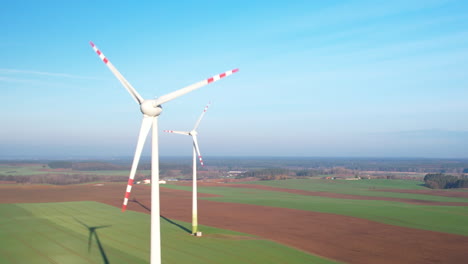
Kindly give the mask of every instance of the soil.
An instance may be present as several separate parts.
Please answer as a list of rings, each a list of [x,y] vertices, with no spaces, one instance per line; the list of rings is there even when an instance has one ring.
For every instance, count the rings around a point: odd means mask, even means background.
[[[0,185],[5,184],[16,184],[16,181],[1,181],[0,179]]]
[[[262,206],[230,203],[224,203],[205,200],[199,200],[199,223],[205,225],[247,233],[278,242],[317,255],[347,263],[465,263],[468,256],[468,236],[463,236],[389,225],[358,218],[331,214]],[[0,203],[47,202],[80,201],[85,200],[102,202],[120,208],[125,190],[126,184],[106,184],[101,186],[91,185],[58,186],[6,185],[0,186]],[[191,192],[161,188],[161,215],[167,218],[191,222]],[[129,205],[128,209],[148,213],[150,206],[150,186],[135,185],[133,189],[132,196],[134,200]],[[200,198],[214,195],[199,194]]]

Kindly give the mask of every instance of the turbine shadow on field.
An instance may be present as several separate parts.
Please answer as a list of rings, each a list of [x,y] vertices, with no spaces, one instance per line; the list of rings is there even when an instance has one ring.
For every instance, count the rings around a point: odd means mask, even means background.
[[[187,228],[167,218],[162,215],[160,215],[161,218],[167,221],[167,222],[176,226],[188,233],[191,234],[191,231]]]
[[[107,256],[103,247],[100,241],[96,230],[100,228],[104,228],[112,226],[111,225],[91,226],[86,225],[86,224],[79,220],[75,218],[74,219],[86,228],[87,228],[89,232],[88,243],[88,253],[90,252],[92,243],[92,237],[94,234],[95,239],[99,249],[101,255],[105,264],[109,264],[110,263],[108,260]]]
[[[174,222],[171,220],[167,218],[162,215],[160,215],[161,218],[165,220],[171,224],[175,225],[176,226],[190,234],[191,234],[191,231],[185,227],[179,224]],[[133,202],[139,205],[143,208],[149,212],[151,212],[151,209],[147,206],[138,201],[136,198],[132,198],[134,199],[128,201]]]
[[[149,212],[151,212],[151,209],[147,206],[138,201],[136,198],[132,198],[134,199],[128,201],[133,202],[139,205],[143,208]]]

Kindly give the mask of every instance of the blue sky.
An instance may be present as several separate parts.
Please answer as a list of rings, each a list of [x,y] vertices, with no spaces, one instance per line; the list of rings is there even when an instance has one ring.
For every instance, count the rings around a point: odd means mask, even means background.
[[[125,90],[92,50],[88,42],[92,40],[144,98],[155,98],[229,69],[240,68],[239,73],[165,104],[160,120],[160,129],[186,130],[191,128],[206,104],[211,100],[212,104],[199,129],[199,143],[203,156],[325,156],[388,157],[447,157],[468,158],[468,44],[468,2],[447,0],[397,1],[193,1],[74,1],[6,1],[0,10],[0,87],[1,93],[0,116],[0,157],[20,157],[133,156],[141,118],[139,108]],[[160,133],[160,155],[191,155],[191,138]],[[148,146],[143,154],[150,154]]]

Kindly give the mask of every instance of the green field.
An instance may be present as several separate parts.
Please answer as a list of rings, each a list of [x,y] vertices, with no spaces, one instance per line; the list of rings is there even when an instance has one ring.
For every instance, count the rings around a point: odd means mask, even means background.
[[[423,181],[401,180],[373,179],[369,180],[357,180],[353,181],[345,180],[322,180],[322,179],[313,181],[300,179],[290,179],[292,180],[270,181],[258,181],[242,182],[248,184],[258,184],[277,187],[314,191],[331,191],[337,193],[351,193],[357,191],[363,191],[367,190],[371,191],[377,189],[402,189],[409,190],[428,189],[422,185]]]
[[[6,204],[0,204],[0,263],[106,263],[105,259],[111,264],[124,263],[148,263],[149,257],[149,233],[150,215],[129,211],[122,214],[118,208],[95,202],[67,202],[65,203]],[[189,223],[161,219],[162,247],[162,263],[169,263],[336,263],[282,245],[245,234],[203,226],[201,228],[204,233],[204,237],[192,237],[187,231],[190,227]],[[95,230],[103,248],[100,250],[93,235],[90,251],[88,253],[88,243],[89,229],[82,224],[89,226],[110,226]]]
[[[200,198],[214,201],[250,204],[304,210],[344,215],[367,219],[378,222],[407,227],[450,233],[468,236],[468,206],[425,206],[389,201],[341,199],[301,195],[283,192],[270,191],[242,188],[218,187],[198,187],[199,192],[219,195],[222,197]],[[420,188],[411,181],[407,181],[407,186],[404,181],[390,182],[393,180],[370,180],[364,185],[358,181],[336,181],[324,183],[320,180],[301,180],[300,184],[294,180],[264,182],[278,187],[298,186],[302,189],[311,190],[322,190],[326,187],[328,192],[360,194],[359,188],[363,188],[362,193],[371,192],[366,189],[369,185],[393,188],[397,185],[404,188]],[[468,202],[468,199],[412,194],[390,193],[393,197],[418,199],[435,201]],[[164,187],[185,190],[191,190],[190,186],[166,185]]]
[[[261,181],[243,182],[246,184],[256,184],[282,188],[294,189],[310,191],[319,191],[346,194],[368,196],[389,197],[409,199],[414,199],[431,201],[450,202],[468,202],[468,199],[418,194],[414,194],[393,192],[383,192],[377,190],[388,189],[415,190],[428,190],[428,188],[423,186],[423,182],[419,181],[405,180],[394,180],[378,179],[353,181],[343,180],[309,180],[295,179],[293,180],[271,181]],[[457,189],[448,190],[447,188],[446,192],[460,191]]]

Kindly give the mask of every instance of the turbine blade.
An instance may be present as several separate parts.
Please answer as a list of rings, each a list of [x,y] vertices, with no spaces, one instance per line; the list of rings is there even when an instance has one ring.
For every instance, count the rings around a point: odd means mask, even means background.
[[[123,202],[122,211],[123,212],[125,211],[127,206],[133,184],[133,182],[136,172],[142,151],[145,141],[153,122],[153,117],[144,116],[143,119],[139,135],[136,149],[134,158],[131,169],[127,187],[124,200]]]
[[[190,132],[179,131],[169,130],[165,130],[162,132],[171,133],[178,134],[187,135],[191,135],[189,134]]]
[[[204,116],[204,115],[208,109],[211,103],[208,103],[205,107],[202,113],[196,123],[193,129],[194,130],[196,130],[198,127],[201,121]]]
[[[133,87],[121,74],[96,46],[95,46],[93,42],[89,41],[93,49],[107,66],[110,70],[122,84],[127,90],[130,94],[135,100],[138,104],[141,104],[144,100]]]
[[[188,86],[173,92],[166,95],[164,95],[156,99],[156,105],[160,105],[170,101],[174,99],[206,85],[219,80],[222,78],[226,77],[235,73],[239,70],[238,69],[234,69],[217,75],[199,82]]]
[[[193,140],[193,145],[198,155],[199,160],[201,165],[204,166],[203,160],[201,155],[200,152],[197,140],[197,138],[194,134],[194,136],[192,136]]]

